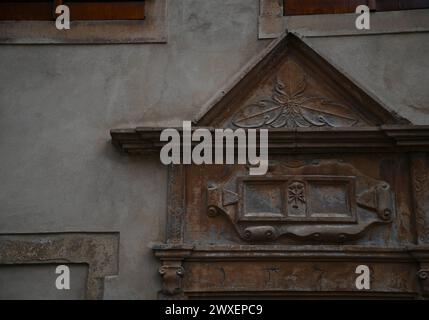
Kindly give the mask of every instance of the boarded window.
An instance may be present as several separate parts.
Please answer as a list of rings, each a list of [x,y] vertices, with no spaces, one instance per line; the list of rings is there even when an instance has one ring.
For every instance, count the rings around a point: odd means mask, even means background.
[[[55,9],[57,6],[63,4],[68,6],[70,10],[70,20],[142,20],[145,16],[145,4],[143,0],[138,1],[98,0],[92,0],[88,1],[82,0],[20,0],[10,1],[6,0],[5,2],[0,2],[0,20],[53,20],[56,18]]]
[[[366,5],[373,11],[388,11],[405,10],[429,8],[429,0],[284,0],[284,7],[285,15],[297,15],[320,14],[350,13],[354,13],[358,5]]]

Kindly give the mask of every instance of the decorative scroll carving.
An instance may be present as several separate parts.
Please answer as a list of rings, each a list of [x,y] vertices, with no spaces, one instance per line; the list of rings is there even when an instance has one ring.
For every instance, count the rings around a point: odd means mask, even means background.
[[[424,281],[428,280],[429,276],[429,269],[420,269],[417,274],[420,280]]]
[[[181,286],[182,280],[183,275],[184,276],[185,272],[184,268],[180,264],[174,263],[176,264],[168,265],[169,264],[164,265],[159,268],[159,272],[163,279],[163,288],[162,292],[167,295],[173,295],[177,294],[181,292],[182,284]]]
[[[376,223],[388,223],[392,221],[394,212],[393,195],[387,182],[375,180],[364,175],[350,165],[332,161],[321,161],[298,168],[288,168],[280,166],[265,177],[252,177],[242,172],[233,173],[226,182],[213,183],[207,190],[207,197],[208,215],[212,217],[223,214],[231,221],[241,238],[247,241],[275,241],[279,236],[288,235],[298,238],[332,242],[342,242],[360,237],[369,226]],[[236,201],[225,206],[225,201],[221,198],[226,195],[235,194]]]
[[[426,160],[425,155],[417,155],[413,156],[411,172],[412,170],[412,180],[413,188],[414,204],[416,215],[417,233],[419,242],[425,242],[429,241],[429,229],[428,224],[426,220],[425,207],[425,201],[429,201],[429,196],[427,196],[428,184],[428,168],[426,164]]]
[[[425,297],[428,297],[429,295],[429,269],[427,268],[422,268],[417,272],[417,276],[420,282],[421,286],[422,295]]]
[[[190,256],[193,246],[188,246],[181,244],[159,244],[152,247],[157,257],[162,261],[162,266],[158,269],[159,273],[162,277],[163,285],[160,298],[167,299],[177,299],[183,297],[182,280],[185,274],[185,270],[183,266],[184,259]]]
[[[305,127],[352,127],[359,123],[359,118],[355,115],[344,105],[319,96],[310,96],[304,93],[307,87],[307,81],[304,71],[294,62],[288,61],[280,70],[277,76],[276,83],[271,97],[261,99],[257,103],[248,105],[233,117],[232,122],[236,127],[251,128],[269,127],[276,128],[284,127],[288,128]]]
[[[429,246],[416,245],[414,246],[410,246],[409,249],[412,256],[418,263],[418,270],[416,274],[416,277],[420,283],[420,293],[423,298],[429,298]]]

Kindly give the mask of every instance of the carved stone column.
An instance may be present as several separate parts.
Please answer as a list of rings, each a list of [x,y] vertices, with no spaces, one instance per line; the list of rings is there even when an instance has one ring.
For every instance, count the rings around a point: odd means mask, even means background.
[[[168,193],[169,197],[168,201],[167,228],[167,242],[173,244],[178,245],[183,242],[183,222],[185,211],[184,207],[185,189],[186,180],[185,177],[185,169],[183,165],[170,165],[168,173]]]

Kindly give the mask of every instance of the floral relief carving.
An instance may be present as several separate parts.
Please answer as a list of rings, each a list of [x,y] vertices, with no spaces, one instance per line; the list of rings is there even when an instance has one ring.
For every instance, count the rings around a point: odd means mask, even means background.
[[[306,202],[305,198],[304,189],[304,184],[301,182],[296,181],[292,183],[291,184],[288,189],[288,202],[291,203],[294,208],[298,208],[299,204],[302,204]]]
[[[359,117],[353,114],[349,108],[344,105],[316,95],[308,95],[304,92],[307,88],[307,80],[304,71],[294,62],[288,61],[279,71],[271,97],[261,99],[256,103],[248,105],[241,110],[233,117],[232,122],[236,127],[249,128],[269,127],[273,128],[320,127],[351,127],[357,125],[360,121]]]
[[[423,242],[427,241],[429,238],[429,229],[426,222],[426,216],[424,208],[424,204],[425,192],[428,179],[426,163],[424,158],[417,158],[413,160],[412,175],[414,191],[415,203],[417,226],[418,236],[420,241]]]

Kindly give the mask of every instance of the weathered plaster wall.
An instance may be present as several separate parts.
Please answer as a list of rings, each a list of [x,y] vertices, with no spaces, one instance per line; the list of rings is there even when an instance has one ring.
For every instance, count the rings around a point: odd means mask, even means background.
[[[429,33],[397,34],[373,35],[367,36],[322,37],[306,38],[307,42],[331,63],[346,74],[385,106],[395,111],[415,124],[425,125],[429,124],[429,62],[427,58],[429,54]]]
[[[0,53],[0,233],[77,232],[120,232],[119,276],[106,279],[105,298],[155,298],[160,286],[157,270],[158,264],[148,247],[151,241],[163,240],[166,209],[166,171],[156,156],[148,158],[129,158],[118,153],[109,143],[109,128],[179,125],[181,120],[193,119],[199,109],[229,81],[245,64],[268,44],[268,40],[257,40],[258,0],[205,1],[201,0],[170,0],[169,5],[169,39],[167,44],[111,45],[1,45]],[[429,33],[413,34],[318,38],[307,39],[308,43],[388,106],[417,123],[429,125],[428,60]],[[5,276],[1,287],[8,287],[8,281]]]
[[[106,280],[105,298],[155,298],[160,286],[157,263],[148,247],[149,242],[163,240],[166,209],[166,171],[156,156],[143,162],[141,158],[129,158],[120,154],[109,142],[109,129],[121,127],[177,123],[182,119],[191,119],[200,106],[253,56],[263,48],[266,43],[257,41],[257,23],[258,1],[241,0],[225,1],[173,1],[169,5],[169,44],[114,45],[1,45],[0,50],[0,173],[2,182],[0,188],[0,233],[22,233],[81,231],[120,231],[120,253],[119,276]]]

